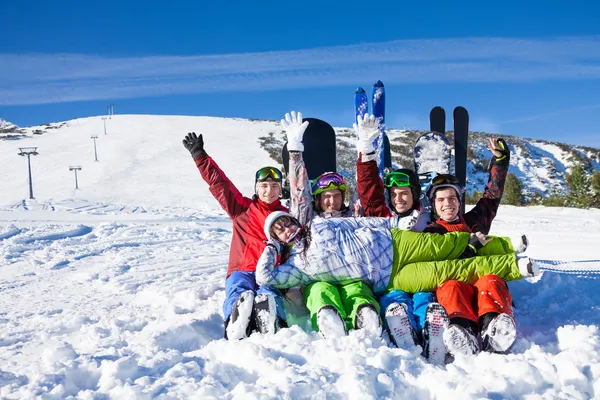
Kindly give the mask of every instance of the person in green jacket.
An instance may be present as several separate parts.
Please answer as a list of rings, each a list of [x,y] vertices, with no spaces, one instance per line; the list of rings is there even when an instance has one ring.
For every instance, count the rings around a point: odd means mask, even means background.
[[[347,283],[334,283],[323,281],[316,281],[305,286],[302,290],[303,299],[310,314],[313,328],[325,337],[336,337],[346,335],[348,329],[366,329],[379,336],[383,332],[379,315],[379,305],[369,285],[360,280]],[[302,155],[303,150],[302,137],[309,122],[303,122],[302,114],[293,111],[285,116],[281,123],[287,133],[289,157],[289,175],[291,199],[291,209],[303,216],[308,226],[315,220],[340,217],[351,217],[354,211],[344,203],[346,184],[342,176],[334,172],[323,173],[310,184]]]
[[[410,293],[425,291],[433,291],[445,282],[451,280],[472,283],[484,275],[494,274],[507,281],[538,275],[539,271],[535,262],[527,257],[517,257],[510,238],[484,236],[480,233],[451,232],[444,235],[414,232],[394,228],[394,218],[372,217],[316,219],[309,226],[303,225],[298,219],[288,213],[278,211],[269,215],[265,221],[265,234],[269,239],[257,265],[256,279],[259,284],[282,288],[302,286],[319,281],[340,284],[360,280],[368,284],[376,295],[391,289],[398,289]]]

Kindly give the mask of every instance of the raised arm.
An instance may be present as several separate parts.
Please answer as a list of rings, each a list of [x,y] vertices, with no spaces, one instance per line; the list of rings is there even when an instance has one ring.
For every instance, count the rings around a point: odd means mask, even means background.
[[[209,190],[227,214],[233,219],[246,210],[252,202],[252,199],[243,196],[210,156],[209,157],[204,149],[203,134],[197,135],[193,132],[187,134],[182,143],[191,154],[202,177],[209,186]]]
[[[312,217],[313,206],[310,183],[302,154],[304,147],[302,143],[304,132],[308,126],[308,122],[302,122],[302,113],[296,113],[293,111],[285,115],[285,120],[281,120],[281,124],[287,133],[289,157],[289,176],[291,201],[290,212],[293,216],[297,218],[302,225],[307,225]]]
[[[485,234],[489,233],[493,219],[495,218],[504,190],[505,182],[509,167],[510,155],[509,147],[503,139],[499,139],[495,140],[490,138],[490,146],[488,147],[493,154],[490,162],[488,182],[482,198],[476,204],[473,209],[465,214],[465,221],[473,232],[479,231]]]
[[[389,217],[391,214],[386,204],[385,195],[385,191],[382,180],[379,176],[379,170],[376,160],[376,155],[373,140],[381,135],[381,128],[378,121],[372,116],[367,115],[363,118],[359,117],[357,122],[353,125],[358,137],[357,148],[359,155],[356,165],[356,188],[365,216]]]

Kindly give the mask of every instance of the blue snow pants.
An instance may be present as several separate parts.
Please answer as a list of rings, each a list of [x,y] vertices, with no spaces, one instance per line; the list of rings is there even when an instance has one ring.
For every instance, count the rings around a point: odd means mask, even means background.
[[[415,332],[420,334],[424,328],[427,306],[435,301],[434,292],[419,292],[412,294],[399,290],[392,290],[380,297],[379,302],[381,309],[381,315],[383,320],[385,321],[385,312],[388,306],[394,302],[403,303],[407,305],[409,319]]]
[[[225,288],[226,292],[226,297],[223,306],[224,321],[230,317],[234,303],[242,293],[248,290],[252,291],[256,294],[265,294],[273,296],[276,302],[276,308],[277,316],[286,321],[286,316],[283,296],[280,290],[269,286],[258,286],[255,279],[255,272],[234,271],[226,280]]]

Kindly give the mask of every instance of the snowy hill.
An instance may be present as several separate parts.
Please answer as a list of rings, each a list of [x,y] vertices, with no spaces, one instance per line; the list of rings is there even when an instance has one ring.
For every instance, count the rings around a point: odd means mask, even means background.
[[[129,167],[157,168],[145,162],[157,155],[160,160],[175,156],[181,164],[185,151],[179,143],[186,131],[203,132],[206,138],[208,152],[227,167],[225,171],[252,168],[239,176],[252,184],[252,170],[268,164],[281,165],[281,151],[285,138],[277,122],[271,121],[201,117],[126,115],[118,115],[105,121],[100,116],[25,128],[20,128],[4,120],[5,128],[0,129],[0,151],[7,150],[6,156],[13,158],[19,147],[26,146],[35,138],[41,155],[34,160],[35,178],[50,179],[56,183],[52,193],[43,194],[53,199],[71,195],[67,163],[88,164],[81,172],[81,178],[86,194],[76,193],[90,199],[95,197],[91,192],[99,184],[127,187],[130,194],[128,200],[133,202],[136,193],[140,193],[139,180],[132,178],[128,183],[123,180],[127,174],[109,169],[116,159],[126,161]],[[468,192],[482,191],[487,181],[486,165],[489,159],[488,137],[504,137],[511,147],[512,153],[510,169],[523,183],[525,194],[566,192],[565,177],[574,162],[583,162],[590,171],[600,170],[600,149],[505,136],[473,132],[470,135],[470,153],[468,169]],[[412,167],[412,144],[423,131],[392,130],[387,131],[390,138],[394,165],[401,167]],[[338,144],[338,170],[352,181],[356,154],[354,132],[347,128],[336,128]],[[160,193],[164,190],[174,190],[178,195],[192,189],[199,194],[192,183],[195,177],[189,175],[170,180],[167,172],[160,167],[153,182],[154,190],[142,191],[146,193]],[[239,157],[243,164],[232,162],[231,154],[242,153],[254,148],[261,154],[260,158]],[[53,142],[68,137],[68,146],[52,150],[51,154],[45,151],[47,143]],[[101,164],[89,164],[94,158],[92,135],[98,135],[98,149]],[[226,149],[211,147],[211,137],[228,138]],[[17,179],[25,177],[23,167],[17,168],[19,163],[15,162],[11,171]],[[20,199],[19,192],[9,191],[16,196],[8,199],[9,203]],[[8,173],[1,178],[13,182],[12,175]],[[133,139],[143,134],[143,141],[137,144]],[[95,180],[97,174],[101,175],[102,183]],[[1,139],[19,140],[15,142],[3,142]],[[104,121],[109,134],[104,136]],[[450,130],[448,137],[452,142],[453,134]]]
[[[276,149],[282,131],[274,122],[200,117],[118,115],[107,121],[107,136],[100,116],[39,127],[21,128],[18,135],[6,133],[0,143],[1,172],[0,177],[0,398],[163,399],[369,399],[592,398],[600,398],[600,275],[583,271],[544,272],[540,278],[510,282],[518,328],[517,340],[508,355],[486,354],[457,359],[452,365],[430,366],[415,350],[389,348],[386,337],[369,337],[360,331],[338,340],[326,340],[310,330],[305,312],[296,305],[289,317],[294,325],[275,334],[230,342],[222,339],[222,303],[232,224],[209,193],[181,140],[187,131],[203,132],[206,149],[243,193],[252,195],[255,169],[274,162],[268,150]],[[501,206],[491,232],[500,236],[526,232],[531,243],[527,253],[530,257],[554,260],[598,260],[600,210]],[[569,165],[567,153],[551,145],[523,141],[523,148]],[[27,159],[17,155],[18,148],[36,146],[40,155],[31,157],[35,200],[28,200]],[[534,170],[518,149],[510,167],[523,169],[533,180]],[[71,165],[82,165],[79,178],[80,191],[76,189]],[[340,148],[352,141],[339,129]],[[392,132],[394,144],[411,132]],[[98,162],[94,161],[93,135],[97,135]]]

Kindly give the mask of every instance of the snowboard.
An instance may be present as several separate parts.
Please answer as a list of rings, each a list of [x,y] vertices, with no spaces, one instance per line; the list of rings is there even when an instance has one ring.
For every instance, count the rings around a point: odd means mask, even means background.
[[[430,208],[429,201],[426,196],[426,192],[430,185],[432,180],[439,174],[445,174],[450,173],[452,148],[448,140],[445,135],[445,111],[441,106],[436,106],[430,112],[430,131],[425,133],[417,138],[414,147],[414,170],[418,174],[422,190],[421,201],[425,208]]]
[[[446,174],[450,172],[451,158],[451,145],[444,134],[430,131],[425,133],[417,138],[414,147],[414,168],[420,179],[422,190],[425,191],[434,177],[438,174]]]
[[[460,106],[455,108],[453,113],[454,125],[455,170],[455,176],[458,178],[460,185],[463,189],[463,194],[466,190],[467,157],[468,142],[469,116],[467,110],[463,107]],[[461,210],[464,215],[465,208],[464,193],[461,201]]]
[[[336,172],[336,138],[334,129],[330,124],[322,120],[314,118],[304,118],[303,122],[308,121],[309,125],[304,133],[303,140],[304,147],[303,158],[307,170],[308,178],[311,180],[326,172]],[[282,154],[285,178],[283,186],[283,193],[282,198],[289,199],[289,182],[287,178],[289,174],[289,155],[286,142],[283,147]]]
[[[446,130],[446,117],[444,108],[440,106],[435,106],[437,107],[432,108],[430,112],[430,131],[436,132],[440,133],[445,134]]]

